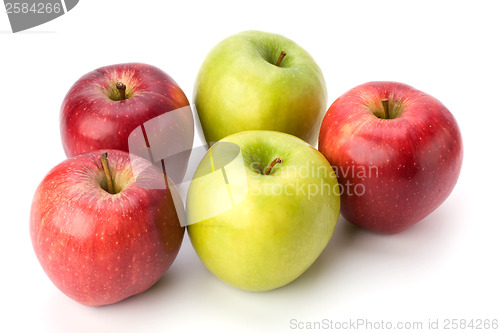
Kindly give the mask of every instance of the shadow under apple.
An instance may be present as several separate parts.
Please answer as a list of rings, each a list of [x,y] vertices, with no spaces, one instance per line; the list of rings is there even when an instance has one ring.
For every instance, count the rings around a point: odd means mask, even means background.
[[[457,208],[464,205],[465,198],[455,197],[447,201],[437,210],[409,229],[395,235],[380,234],[363,229],[348,222],[344,217],[340,216],[332,238],[323,252],[307,271],[288,285],[270,292],[282,295],[287,302],[295,302],[298,307],[309,307],[316,297],[332,297],[332,307],[348,302],[361,301],[364,297],[386,291],[391,288],[409,288],[423,280],[434,279],[453,254],[453,249],[459,245],[459,236],[464,225],[455,225],[461,210]],[[329,290],[325,290],[324,285],[330,286]]]

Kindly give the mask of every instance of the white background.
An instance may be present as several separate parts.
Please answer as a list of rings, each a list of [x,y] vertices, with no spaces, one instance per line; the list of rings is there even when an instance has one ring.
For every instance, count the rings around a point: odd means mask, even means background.
[[[500,319],[499,265],[500,241],[498,154],[500,111],[498,101],[500,90],[499,6],[493,1],[338,1],[159,1],[111,1],[83,0],[69,13],[55,20],[25,32],[12,34],[5,11],[0,12],[0,39],[1,185],[0,279],[2,311],[0,317],[1,332],[257,332],[292,332],[290,321],[319,321],[325,319],[341,322],[362,319],[378,322],[421,321],[425,330],[429,319],[439,319],[441,327],[446,319]],[[330,104],[340,95],[356,85],[373,80],[394,80],[409,84],[438,98],[452,111],[461,128],[466,151],[461,175],[455,190],[443,205],[420,223],[398,235],[384,236],[357,229],[341,218],[331,242],[314,265],[296,281],[285,287],[266,293],[245,292],[226,285],[208,272],[196,256],[187,237],[174,264],[157,285],[145,293],[111,306],[96,308],[82,306],[63,295],[44,274],[32,250],[28,228],[30,205],[36,186],[50,169],[65,158],[59,135],[59,109],[65,93],[79,77],[95,68],[116,63],[138,61],[158,66],[171,75],[191,99],[196,73],[207,52],[223,38],[248,28],[280,33],[294,40],[312,54],[322,69],[327,83]]]

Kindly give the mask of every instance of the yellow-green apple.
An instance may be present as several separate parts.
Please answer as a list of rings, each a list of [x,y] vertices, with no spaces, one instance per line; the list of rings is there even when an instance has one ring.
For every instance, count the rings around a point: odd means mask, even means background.
[[[455,186],[460,172],[463,156],[463,148],[461,134],[455,118],[441,102],[427,94],[402,83],[392,82],[369,82],[353,88],[333,102],[322,123],[319,138],[319,149],[326,157],[336,171],[342,190],[341,214],[352,223],[376,232],[391,234],[401,232],[421,220],[436,209],[449,195]]]
[[[162,172],[148,161],[139,157],[130,158],[129,153],[117,150],[100,150],[70,158],[53,168],[46,176],[37,189],[33,199],[30,218],[30,233],[34,250],[42,267],[52,282],[65,294],[80,303],[91,306],[98,306],[114,303],[144,291],[157,282],[173,262],[180,248],[185,228],[180,225],[174,203],[175,190],[168,183]]]
[[[246,131],[231,135],[213,145],[200,163],[188,190],[187,203],[188,233],[194,249],[202,261],[211,272],[230,285],[249,291],[266,291],[286,285],[298,277],[312,265],[330,240],[339,215],[340,198],[335,174],[325,157],[306,142],[292,135],[274,131]]]
[[[187,152],[177,157],[168,175],[173,179],[182,178],[183,172],[178,176],[171,172],[185,171],[193,141],[194,123],[188,100],[182,90],[170,76],[160,69],[150,65],[138,63],[127,63],[101,67],[81,77],[71,88],[64,99],[61,110],[60,128],[64,150],[68,157],[100,149],[117,149],[129,152],[130,140],[134,146],[133,153],[148,159],[152,156],[147,154],[153,150],[154,160],[168,157],[181,151]],[[138,149],[139,142],[152,149]]]
[[[313,145],[317,143],[317,137],[321,120],[326,110],[327,94],[326,87],[321,70],[312,57],[301,47],[291,40],[281,35],[258,31],[245,31],[226,38],[212,49],[206,57],[199,71],[194,88],[194,100],[207,144],[213,143],[228,135],[245,130],[271,130],[285,132],[299,137]]]

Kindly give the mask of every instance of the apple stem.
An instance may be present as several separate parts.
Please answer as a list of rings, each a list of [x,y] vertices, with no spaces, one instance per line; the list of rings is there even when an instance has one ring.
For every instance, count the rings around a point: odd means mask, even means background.
[[[265,170],[265,175],[269,175],[270,174],[273,167],[278,163],[282,163],[283,161],[283,159],[281,158],[275,158],[267,167]]]
[[[384,109],[384,113],[385,119],[392,119],[390,118],[389,107],[389,100],[386,98],[381,100]]]
[[[126,85],[121,82],[117,82],[116,85],[116,87],[118,90],[119,91],[121,100],[125,100],[126,98],[126,93],[125,95],[126,89]]]
[[[108,165],[108,158],[107,160],[108,153],[106,152],[101,155],[101,162],[103,167],[107,182],[107,192],[111,193],[109,194],[115,194],[114,189],[110,172]]]
[[[286,54],[287,53],[283,51],[282,50],[278,59],[275,64],[275,66],[279,67],[283,59]]]

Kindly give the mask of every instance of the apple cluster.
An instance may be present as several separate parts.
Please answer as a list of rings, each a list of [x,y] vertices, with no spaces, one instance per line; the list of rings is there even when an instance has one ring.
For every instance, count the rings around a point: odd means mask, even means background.
[[[62,145],[68,158],[49,171],[35,192],[30,215],[30,234],[34,250],[42,267],[52,282],[64,293],[79,303],[91,306],[111,304],[147,290],[169,269],[178,254],[186,229],[196,254],[212,273],[229,284],[245,290],[264,291],[281,287],[293,281],[311,266],[329,242],[340,214],[352,223],[372,231],[388,234],[401,232],[421,220],[437,208],[450,194],[458,178],[463,156],[461,133],[454,117],[438,100],[405,84],[394,82],[371,82],[355,87],[335,100],[328,110],[326,84],[321,70],[309,53],[294,42],[281,35],[257,31],[247,31],[228,37],[213,48],[203,62],[194,85],[194,109],[201,125],[199,133],[210,148],[197,166],[184,203],[175,186],[185,179],[196,131],[192,107],[181,88],[168,74],[154,66],[138,63],[119,64],[99,68],[81,77],[69,90],[62,104],[60,122]]]

